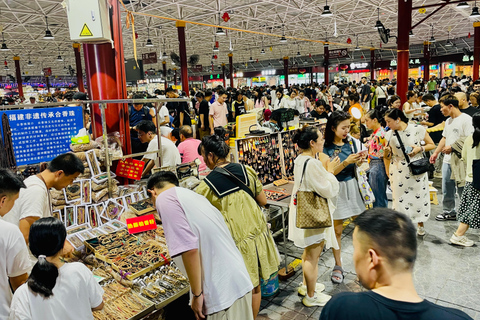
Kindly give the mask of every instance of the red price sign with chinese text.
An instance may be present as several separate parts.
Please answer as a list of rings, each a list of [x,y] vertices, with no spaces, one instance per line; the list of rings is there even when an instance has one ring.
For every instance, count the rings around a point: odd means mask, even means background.
[[[116,170],[116,175],[118,176],[136,180],[140,180],[142,175],[143,170],[145,165],[145,162],[133,159],[125,159],[127,160],[123,160],[119,161]]]
[[[141,232],[157,229],[157,225],[153,214],[149,214],[151,215],[139,216],[141,217],[127,218],[126,220],[128,231],[131,234],[135,234]]]

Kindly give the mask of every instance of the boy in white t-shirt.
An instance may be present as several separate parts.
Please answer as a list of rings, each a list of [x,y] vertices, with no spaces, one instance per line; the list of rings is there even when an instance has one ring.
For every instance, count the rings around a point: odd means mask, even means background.
[[[7,319],[10,311],[10,306],[13,294],[12,293],[26,281],[28,277],[27,273],[30,269],[31,265],[26,244],[20,231],[16,226],[0,219],[0,255],[2,258],[0,260],[0,319]],[[0,216],[3,216],[10,211],[19,195],[20,188],[26,188],[23,182],[8,169],[0,169]]]
[[[253,287],[242,257],[234,242],[221,213],[204,197],[190,190],[178,187],[179,183],[175,175],[171,172],[166,171],[156,173],[149,179],[147,187],[154,199],[158,213],[161,217],[170,254],[178,266],[188,276],[191,288],[191,307],[197,319],[203,319],[206,315],[209,320],[229,319],[234,320],[253,320],[252,299],[251,291]]]
[[[455,199],[455,192],[456,190],[460,199],[464,188],[457,186],[455,180],[451,179],[452,169],[450,161],[452,152],[452,146],[460,139],[464,139],[472,134],[474,130],[471,116],[460,111],[458,99],[454,95],[448,94],[440,99],[441,112],[445,117],[449,117],[445,122],[445,127],[443,131],[443,137],[440,141],[436,149],[430,158],[430,162],[434,163],[440,153],[444,153],[442,172],[443,213],[436,216],[436,220],[440,221],[451,220],[456,220]]]

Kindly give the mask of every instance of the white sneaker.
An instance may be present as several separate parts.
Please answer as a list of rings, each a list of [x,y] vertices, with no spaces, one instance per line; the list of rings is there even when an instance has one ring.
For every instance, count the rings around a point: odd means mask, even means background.
[[[307,307],[321,306],[321,307],[325,306],[327,302],[331,299],[331,296],[321,293],[315,293],[314,297],[310,297],[307,295],[303,298],[302,303]]]
[[[421,226],[417,226],[417,235],[420,236],[424,236],[426,233],[425,228]]]
[[[458,236],[454,233],[450,239],[450,242],[453,244],[469,247],[473,246],[474,243],[475,242],[469,239],[464,235],[460,237]]]
[[[307,292],[307,287],[305,284],[301,283],[300,282],[298,289],[298,294],[305,296]],[[315,291],[316,293],[320,293],[325,290],[325,285],[321,283],[316,283],[316,287]]]

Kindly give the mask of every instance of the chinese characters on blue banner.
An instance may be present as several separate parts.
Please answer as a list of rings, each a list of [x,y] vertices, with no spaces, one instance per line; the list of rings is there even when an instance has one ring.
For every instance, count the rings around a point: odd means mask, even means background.
[[[70,147],[71,137],[75,136],[83,126],[82,107],[60,107],[58,108],[32,109],[0,111],[0,115],[6,113],[8,117],[12,133],[12,137],[14,152],[18,166],[49,161],[58,155],[70,151]]]

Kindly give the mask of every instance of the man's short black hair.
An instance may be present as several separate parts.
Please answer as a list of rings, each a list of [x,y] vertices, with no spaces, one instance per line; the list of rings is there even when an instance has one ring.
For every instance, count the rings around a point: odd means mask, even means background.
[[[87,100],[87,95],[83,92],[77,92],[73,94],[73,99],[76,100],[81,100],[83,101]]]
[[[422,98],[423,101],[425,102],[430,101],[434,101],[436,100],[433,94],[429,93],[425,94]]]
[[[47,167],[50,172],[56,172],[62,170],[67,176],[72,175],[76,173],[84,174],[84,166],[82,161],[76,156],[72,153],[66,153],[58,156],[51,160]]]
[[[144,95],[141,93],[135,93],[134,95],[133,93],[132,99],[144,99]],[[135,103],[138,104],[142,104],[140,103]]]
[[[204,98],[204,94],[200,91],[199,91],[194,95],[198,98]]]
[[[221,89],[219,89],[218,92],[217,91],[219,97],[223,95],[226,95],[227,93],[223,88]]]
[[[0,168],[0,198],[14,194],[15,194],[19,192],[21,188],[26,188],[25,184],[19,176],[15,175],[12,171],[8,169]]]
[[[142,120],[136,125],[136,129],[142,131],[146,133],[151,132],[156,133],[156,128],[153,122],[149,120]]]
[[[456,108],[459,108],[459,100],[452,94],[446,94],[440,98],[439,102],[445,105],[445,106],[452,105]]]
[[[155,188],[160,189],[164,187],[168,184],[174,184],[175,186],[179,186],[179,182],[178,179],[174,173],[170,171],[159,171],[161,172],[157,172],[151,176],[148,180],[147,185],[147,189],[152,190]]]
[[[362,242],[366,242],[366,245],[372,245],[375,250],[379,251],[380,255],[385,256],[391,266],[404,270],[409,269],[413,269],[417,254],[417,246],[416,229],[409,217],[404,214],[388,208],[373,208],[375,209],[366,210],[355,219],[355,223],[356,227],[361,234]]]
[[[168,87],[165,92],[167,93],[170,92],[174,92],[174,91],[173,87]]]
[[[210,90],[206,90],[205,93],[205,97],[208,97],[213,95],[213,92]]]

